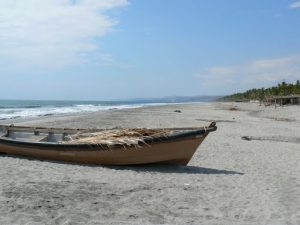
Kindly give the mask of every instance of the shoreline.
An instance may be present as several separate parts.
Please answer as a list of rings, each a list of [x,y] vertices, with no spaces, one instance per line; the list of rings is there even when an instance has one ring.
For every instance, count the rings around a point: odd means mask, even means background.
[[[74,112],[70,113],[66,113],[48,114],[39,116],[11,118],[7,119],[0,119],[0,123],[3,125],[16,124],[21,123],[25,123],[41,121],[51,119],[49,120],[56,119],[61,119],[71,117],[78,117],[90,115],[93,116],[94,114],[101,113],[99,114],[104,113],[110,112],[127,110],[131,111],[131,110],[135,111],[136,109],[152,107],[163,107],[174,106],[178,105],[179,107],[182,105],[206,104],[210,104],[210,102],[187,102],[183,103],[151,103],[134,107],[122,108],[101,109],[100,109],[96,111]]]
[[[199,117],[194,120],[195,126],[202,126],[209,122],[216,121],[217,123],[232,122],[236,122],[235,118],[231,118],[230,115],[215,113],[223,110],[228,111],[234,114],[236,108],[236,113],[243,112],[247,112],[250,116],[262,119],[266,119],[285,122],[293,122],[300,121],[299,112],[300,106],[296,105],[293,105],[275,108],[271,106],[265,106],[254,103],[219,102],[194,102],[192,103],[180,103],[157,105],[151,105],[135,108],[101,110],[93,112],[84,112],[63,114],[35,117],[3,120],[3,125],[7,125],[12,124],[30,126],[52,126],[56,127],[60,124],[65,126],[69,125],[73,127],[66,127],[69,128],[90,128],[88,127],[83,127],[86,123],[86,126],[91,125],[92,128],[103,128],[122,127],[126,124],[132,127],[129,123],[135,124],[139,127],[145,125],[150,128],[160,128],[165,124],[170,124],[162,119],[168,119],[168,117],[173,117],[179,120],[173,123],[184,125],[184,121],[191,126],[190,116],[193,117]],[[151,117],[152,115],[160,117],[159,123],[153,124],[145,122],[149,118],[152,123]],[[111,125],[104,121],[98,120],[97,117],[104,118],[113,123]],[[211,110],[210,116],[201,112],[201,110]],[[140,122],[134,120],[134,116],[137,116]],[[93,123],[88,123],[84,120],[93,121]]]
[[[170,117],[174,116],[181,117],[183,112],[175,112],[175,110],[179,110],[186,107],[196,110],[199,107],[211,105],[212,103],[202,103],[179,103],[159,105],[149,105],[137,108],[115,109],[105,110],[101,110],[94,112],[87,112],[73,113],[61,115],[54,115],[38,117],[23,118],[4,120],[2,124],[10,124],[32,126],[52,126],[56,127],[60,124],[65,126],[69,125],[68,129],[69,128],[88,128],[90,127],[83,127],[84,124],[91,125],[83,121],[86,120],[92,120],[94,121],[91,126],[93,128],[109,128],[123,126],[122,124],[126,124],[125,121],[129,119],[125,118],[128,117],[132,118],[136,115],[140,117],[144,116],[150,118],[152,113],[164,114],[164,117],[170,116]],[[118,121],[112,121],[115,122],[110,125],[107,123],[102,123],[102,121],[97,119],[97,117],[104,117],[111,121],[111,117],[114,118],[119,119],[120,125],[118,125]],[[154,124],[154,126],[149,127],[161,127],[161,124]],[[138,122],[136,121],[130,121],[133,122]],[[141,120],[143,118],[138,118]]]
[[[92,166],[48,161],[33,160],[25,158],[0,155],[0,225],[19,224],[122,224],[191,224],[260,225],[286,224],[297,225],[300,220],[300,164],[299,143],[297,142],[300,132],[300,106],[292,106],[274,109],[251,103],[215,103],[160,106],[132,109],[105,111],[74,116],[45,118],[41,120],[17,122],[18,125],[64,127],[91,127],[108,128],[117,126],[128,127],[155,127],[206,126],[211,119],[217,121],[218,130],[208,135],[187,166],[167,166],[161,165],[113,167]],[[173,112],[180,109],[181,113]],[[251,139],[242,139],[246,136]]]

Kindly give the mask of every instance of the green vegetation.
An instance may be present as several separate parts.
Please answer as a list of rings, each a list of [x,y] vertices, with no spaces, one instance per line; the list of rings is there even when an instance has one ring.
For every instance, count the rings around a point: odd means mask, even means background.
[[[257,100],[262,101],[267,98],[269,97],[276,96],[283,96],[300,94],[300,81],[298,80],[297,80],[296,84],[283,82],[274,87],[267,88],[253,89],[247,91],[242,93],[238,93],[220,98],[219,100],[224,101],[244,101]]]

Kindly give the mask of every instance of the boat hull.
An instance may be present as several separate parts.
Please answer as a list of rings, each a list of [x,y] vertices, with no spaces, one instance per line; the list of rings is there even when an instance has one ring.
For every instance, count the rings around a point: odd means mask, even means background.
[[[197,149],[207,135],[207,134],[170,141],[147,144],[144,144],[140,146],[124,147],[124,146],[115,147],[108,149],[101,149],[101,146],[98,147],[85,145],[86,146],[56,145],[43,145],[42,143],[36,144],[28,143],[26,144],[8,140],[0,140],[0,152],[10,154],[45,160],[65,161],[66,162],[89,164],[112,165],[126,165],[147,164],[158,163],[169,164],[186,165],[190,160]]]

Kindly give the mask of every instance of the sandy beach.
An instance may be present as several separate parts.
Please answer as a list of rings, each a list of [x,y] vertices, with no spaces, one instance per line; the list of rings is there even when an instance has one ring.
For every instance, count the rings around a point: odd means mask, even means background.
[[[184,127],[208,125],[213,120],[217,122],[218,130],[209,134],[187,166],[147,166],[113,167],[90,166],[34,160],[0,154],[0,225],[35,224],[145,224],[186,224],[231,225],[235,224],[246,225],[296,225],[300,223],[300,106],[277,107],[279,108],[260,106],[256,103],[194,103],[185,104],[146,107],[134,109],[112,110],[66,116],[50,116],[27,120],[6,120],[1,124],[36,125],[50,127],[104,128],[121,127]],[[173,112],[181,109],[181,113]]]

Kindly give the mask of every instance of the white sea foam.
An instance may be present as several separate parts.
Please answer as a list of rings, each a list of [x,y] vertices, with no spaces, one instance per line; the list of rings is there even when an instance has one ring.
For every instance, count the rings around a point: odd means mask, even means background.
[[[147,106],[170,105],[179,103],[143,103],[123,104],[119,104],[111,103],[113,104],[97,103],[92,103],[88,102],[85,104],[81,102],[76,103],[72,102],[42,101],[0,101],[0,120],[12,119],[21,118],[40,117],[44,116],[57,115],[71,114],[80,113],[102,111],[100,110],[123,109],[138,108]],[[179,104],[185,104],[184,102]]]
[[[0,109],[0,120],[19,118],[38,117],[43,116],[56,115],[71,114],[89,112],[94,112],[103,110],[120,109],[137,108],[150,105],[162,105],[162,103],[151,103],[149,104],[145,104],[111,105],[99,105],[87,104],[83,104],[55,107],[50,107],[28,108],[6,108]]]

